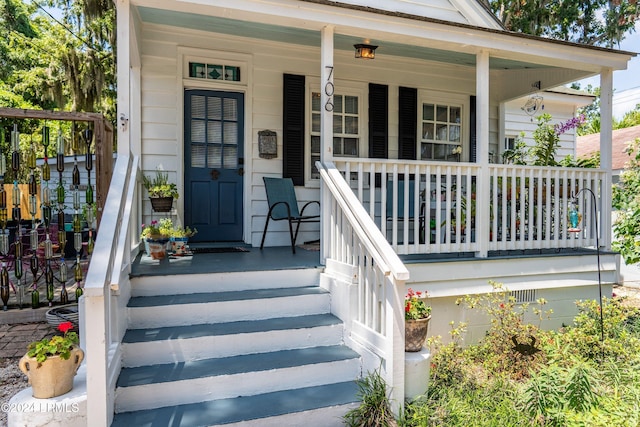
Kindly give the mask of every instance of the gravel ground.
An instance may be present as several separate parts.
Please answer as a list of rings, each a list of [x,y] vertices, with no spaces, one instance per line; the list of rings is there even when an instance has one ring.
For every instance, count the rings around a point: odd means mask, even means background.
[[[27,378],[18,367],[18,365],[20,358],[0,358],[0,405],[3,406],[8,403],[12,396],[27,387],[28,387]],[[7,415],[4,406],[0,412],[0,426],[4,427],[7,426]]]

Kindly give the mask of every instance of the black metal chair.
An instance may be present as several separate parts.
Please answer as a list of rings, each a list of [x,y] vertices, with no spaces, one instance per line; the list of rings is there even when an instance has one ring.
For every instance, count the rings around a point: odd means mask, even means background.
[[[312,204],[320,205],[318,201],[311,201],[307,203],[299,210],[293,182],[290,178],[277,178],[263,177],[269,208],[267,218],[264,229],[260,248],[262,249],[264,245],[267,230],[270,220],[279,221],[284,220],[288,220],[292,251],[295,255],[295,244],[299,229],[301,223],[320,222],[320,215],[304,215],[305,209]],[[296,224],[295,233],[293,229],[294,222]]]

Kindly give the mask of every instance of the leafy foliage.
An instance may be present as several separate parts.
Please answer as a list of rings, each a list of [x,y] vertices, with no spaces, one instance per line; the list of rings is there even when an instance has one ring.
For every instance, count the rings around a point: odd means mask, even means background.
[[[640,152],[640,139],[637,139],[628,146],[629,161],[621,174],[619,183],[613,187],[613,195],[612,204],[614,209],[617,210],[613,228],[615,238],[612,244],[613,249],[620,252],[627,264],[635,264],[640,262]]]
[[[421,291],[415,291],[410,287],[406,296],[405,297],[405,320],[415,320],[427,318],[431,312],[431,307],[426,304],[424,298],[426,297],[426,293],[423,298],[423,295]]]
[[[0,96],[0,105],[10,107],[26,104],[40,109],[61,109],[75,111],[102,112],[115,124],[115,60],[112,47],[115,42],[115,5],[109,1],[77,0],[73,1],[51,0],[43,5],[58,8],[62,14],[62,19],[53,18],[39,3],[24,3],[20,0],[0,0],[0,30],[4,36],[0,40],[0,69],[0,89],[17,94],[11,99]]]
[[[168,173],[159,168],[157,169],[154,177],[150,177],[146,175],[143,175],[143,186],[148,192],[150,197],[171,197],[175,199],[179,198],[179,194],[175,183],[170,183],[168,179]]]
[[[391,427],[398,426],[390,407],[390,401],[386,384],[379,371],[378,369],[365,377],[356,381],[359,389],[358,396],[361,402],[360,406],[347,412],[343,418],[345,424],[351,427],[367,427],[371,426],[382,427]]]
[[[633,31],[640,12],[636,0],[617,0],[613,1],[605,0],[586,1],[578,0],[569,1],[539,0],[530,1],[512,0],[486,0],[491,9],[505,26],[510,30],[549,38],[599,46],[612,47],[620,43],[628,32]]]
[[[538,124],[532,135],[535,142],[533,146],[529,147],[524,140],[525,133],[522,131],[515,141],[514,147],[503,152],[503,161],[510,164],[525,165],[529,164],[539,166],[556,166],[560,165],[580,167],[594,167],[596,163],[594,159],[575,160],[571,158],[566,158],[559,161],[556,158],[557,152],[560,147],[560,135],[572,129],[581,127],[585,120],[585,115],[580,115],[572,118],[564,122],[556,124],[551,124],[552,116],[545,112],[537,117]]]
[[[43,363],[48,357],[57,355],[61,358],[65,360],[69,359],[73,346],[79,344],[79,338],[76,332],[70,331],[73,326],[70,322],[64,322],[59,324],[58,329],[65,335],[61,336],[57,335],[50,338],[45,338],[40,341],[33,342],[29,344],[27,354],[30,357],[35,357],[38,363]]]
[[[640,125],[640,103],[635,108],[635,109],[624,114],[623,118],[619,121],[614,121],[613,129],[621,129],[635,126]]]
[[[461,346],[461,338],[465,329],[464,324],[452,329],[452,343],[441,346],[438,339],[431,340],[435,345],[428,393],[407,404],[401,420],[402,426],[523,426],[637,426],[640,420],[637,408],[640,403],[640,310],[627,306],[622,298],[605,299],[603,310],[606,328],[605,359],[600,351],[600,306],[593,300],[577,302],[579,310],[573,325],[564,327],[559,331],[537,332],[540,351],[519,365],[520,374],[511,366],[489,362],[501,359],[504,352],[514,352],[500,344],[501,339],[511,334],[521,318],[521,310],[517,305],[509,306],[508,297],[500,285],[494,284],[496,291],[483,296],[462,298],[461,302],[470,309],[482,311],[490,315],[491,329],[479,345]],[[515,329],[530,333],[529,327],[523,323]]]

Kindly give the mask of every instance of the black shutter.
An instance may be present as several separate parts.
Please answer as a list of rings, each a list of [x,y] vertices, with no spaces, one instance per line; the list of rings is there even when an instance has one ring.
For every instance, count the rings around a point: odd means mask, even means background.
[[[388,158],[388,86],[370,83],[369,86],[369,98],[368,102],[369,110],[369,158]]]
[[[408,159],[413,160],[417,159],[417,89],[413,88],[399,87],[399,129],[398,133],[399,137],[399,159]]]
[[[470,139],[469,143],[470,149],[470,163],[477,163],[477,152],[476,113],[476,96],[471,96],[470,99]]]
[[[305,77],[298,75],[284,74],[283,84],[283,176],[292,178],[294,185],[304,185],[304,175],[305,153],[304,147],[305,133]]]

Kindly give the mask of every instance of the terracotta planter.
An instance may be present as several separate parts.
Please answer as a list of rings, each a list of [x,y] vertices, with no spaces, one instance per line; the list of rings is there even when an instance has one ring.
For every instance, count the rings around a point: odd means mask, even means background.
[[[419,352],[422,348],[426,339],[429,321],[432,316],[428,316],[427,318],[415,320],[409,320],[405,319],[405,352]]]
[[[50,398],[62,395],[69,392],[73,387],[73,380],[84,357],[84,351],[75,345],[71,352],[69,359],[63,359],[59,356],[50,356],[42,363],[37,362],[36,358],[24,355],[19,363],[19,367],[28,377],[29,383],[32,387],[32,394],[34,398]]]

